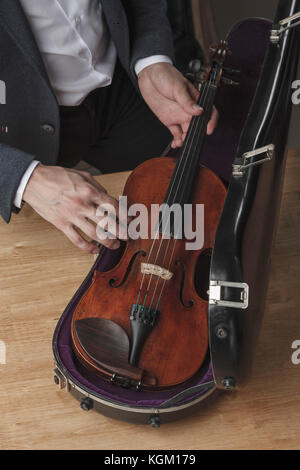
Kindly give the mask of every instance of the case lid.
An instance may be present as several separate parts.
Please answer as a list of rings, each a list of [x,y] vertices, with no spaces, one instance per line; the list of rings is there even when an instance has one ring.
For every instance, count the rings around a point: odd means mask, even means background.
[[[234,60],[241,70],[241,76],[248,70],[250,80],[249,61],[255,65],[255,57],[263,51],[265,58],[254,98],[240,140],[226,199],[215,240],[211,264],[209,298],[209,322],[211,355],[215,380],[219,388],[231,389],[242,384],[248,377],[263,314],[268,282],[271,250],[276,221],[280,206],[282,182],[285,164],[285,154],[292,103],[290,90],[292,82],[296,77],[300,42],[299,38],[300,28],[284,29],[279,33],[281,26],[277,26],[282,19],[293,15],[300,10],[300,2],[296,0],[280,0],[275,19],[275,25],[263,20],[246,20],[235,26],[228,39],[232,55],[226,65],[230,67]],[[289,26],[291,21],[284,23]]]

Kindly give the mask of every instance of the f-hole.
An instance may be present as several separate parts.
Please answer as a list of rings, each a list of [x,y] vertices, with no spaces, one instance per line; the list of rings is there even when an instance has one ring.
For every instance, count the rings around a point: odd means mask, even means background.
[[[196,266],[194,279],[194,283],[196,291],[200,298],[208,302],[208,295],[210,276],[210,270],[212,253],[212,249],[207,249],[202,252],[199,256]]]
[[[136,252],[131,259],[126,270],[126,272],[122,281],[118,284],[116,279],[110,279],[109,283],[111,287],[116,288],[118,288],[122,286],[126,281],[129,275],[135,260],[138,256],[138,255],[145,256],[146,256],[146,252],[142,250],[141,250],[137,252]]]
[[[194,299],[190,299],[187,303],[184,299],[184,292],[186,273],[186,269],[185,264],[184,262],[180,260],[176,260],[175,264],[177,265],[175,266],[180,266],[182,273],[181,283],[180,288],[180,299],[181,303],[184,307],[188,309],[194,306]]]

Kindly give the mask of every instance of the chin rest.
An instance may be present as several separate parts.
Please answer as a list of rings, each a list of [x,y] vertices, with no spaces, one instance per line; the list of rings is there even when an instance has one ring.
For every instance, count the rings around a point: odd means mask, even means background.
[[[79,320],[75,322],[75,332],[78,340],[82,348],[89,358],[93,360],[99,367],[110,374],[125,377],[138,383],[142,383],[142,378],[144,373],[143,369],[133,366],[128,363],[128,359],[130,351],[130,342],[127,333],[117,324],[110,320],[99,318],[89,318]]]

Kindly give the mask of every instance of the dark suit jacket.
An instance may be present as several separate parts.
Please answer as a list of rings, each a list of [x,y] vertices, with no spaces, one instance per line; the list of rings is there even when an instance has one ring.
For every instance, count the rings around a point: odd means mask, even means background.
[[[6,104],[0,104],[0,214],[8,223],[12,212],[17,212],[13,205],[14,197],[21,179],[31,161],[35,159],[49,165],[56,165],[60,139],[60,128],[59,107],[51,86],[39,51],[26,17],[18,0],[0,0],[0,79],[6,83]],[[114,0],[103,0],[103,9],[109,29],[117,48],[119,59],[134,83],[137,85],[134,69],[135,62],[141,58],[157,54],[163,54],[173,57],[172,35],[166,15],[166,0]]]

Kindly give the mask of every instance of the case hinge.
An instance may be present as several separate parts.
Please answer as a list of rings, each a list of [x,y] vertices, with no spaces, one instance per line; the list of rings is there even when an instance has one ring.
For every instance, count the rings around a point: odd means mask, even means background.
[[[286,18],[282,20],[281,20],[276,28],[272,29],[270,39],[271,43],[276,44],[278,44],[281,38],[282,34],[286,31],[299,25],[300,25],[300,11],[292,16]]]
[[[242,160],[243,160],[241,164],[233,164],[233,176],[241,177],[248,168],[259,165],[267,161],[271,161],[274,155],[275,147],[273,143],[269,145],[265,146],[252,151],[247,152],[242,155]],[[256,157],[261,157],[255,161],[248,163],[249,159]],[[266,155],[264,158],[262,157],[265,153]]]
[[[70,389],[70,385],[67,378],[64,376],[58,368],[55,368],[54,371],[54,380],[61,390],[65,388],[68,393]]]
[[[249,288],[248,284],[244,283],[233,282],[221,281],[210,281],[209,298],[209,304],[213,304],[215,305],[228,307],[241,309],[245,309],[248,307],[249,293]],[[229,288],[240,289],[240,301],[232,300],[224,300],[222,297],[222,288]]]

